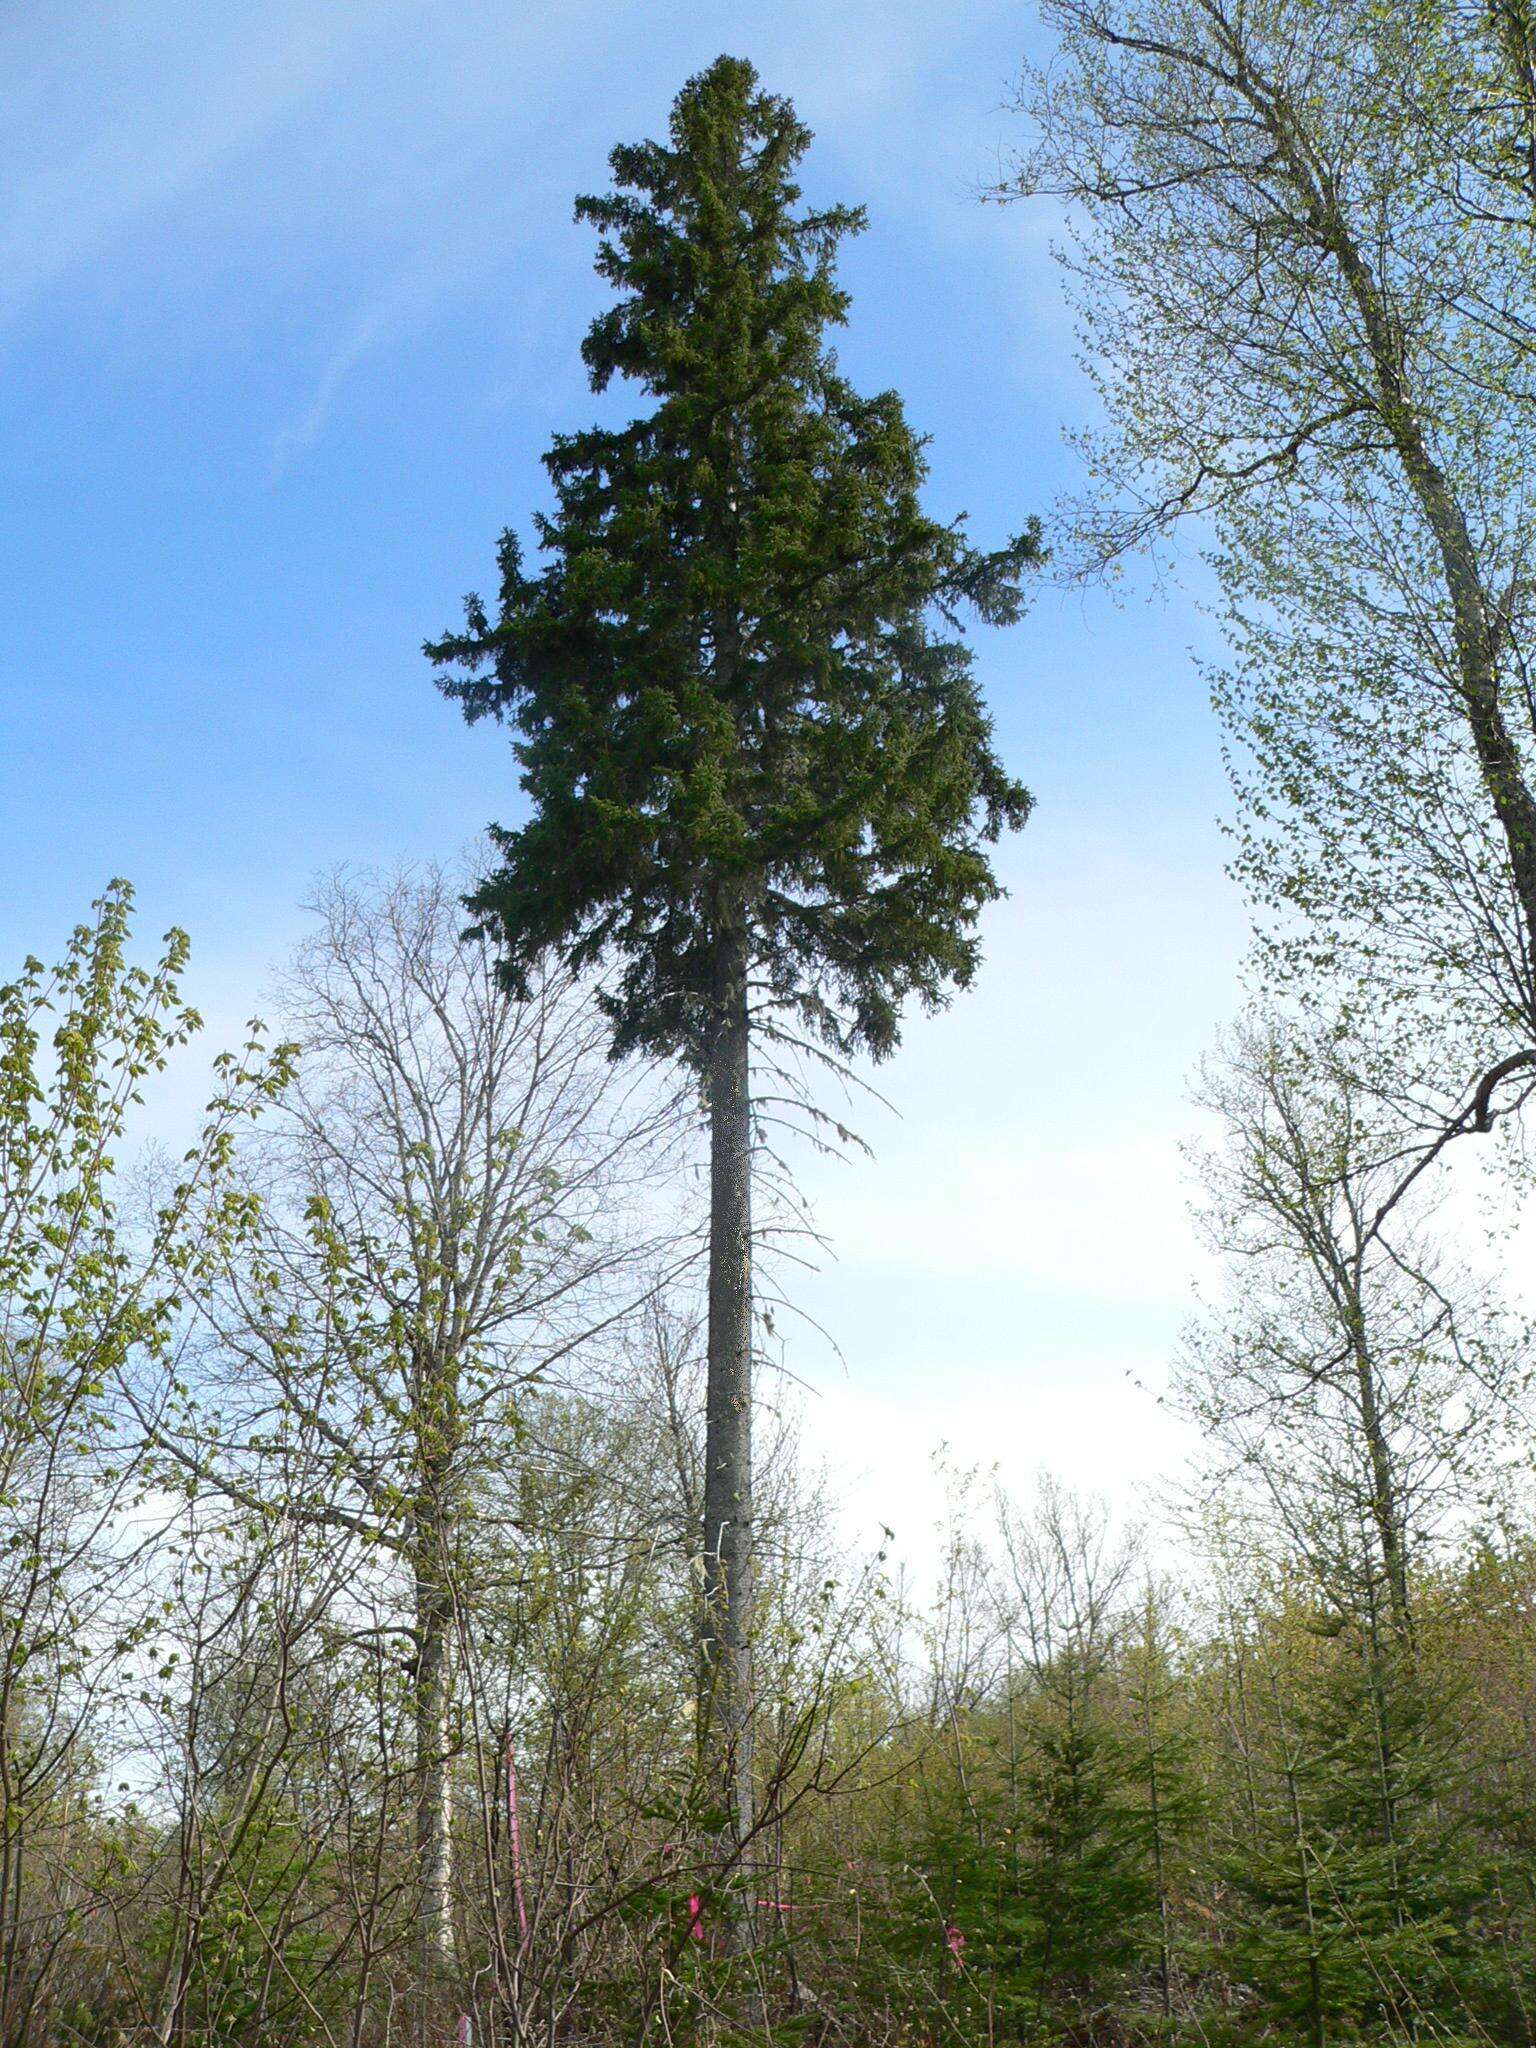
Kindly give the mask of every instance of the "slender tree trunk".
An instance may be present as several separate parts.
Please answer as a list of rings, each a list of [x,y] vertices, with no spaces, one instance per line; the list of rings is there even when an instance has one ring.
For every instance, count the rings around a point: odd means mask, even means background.
[[[455,1975],[456,1953],[453,1914],[453,1862],[450,1742],[452,1593],[432,1559],[416,1564],[416,1664],[413,1705],[417,1911],[418,2030],[421,2044],[436,2043],[439,2010]]]
[[[0,1682],[0,2043],[13,2039],[13,2016],[21,2003],[22,1877],[24,1822],[20,1796],[20,1776],[12,1736],[16,1716],[11,1694],[12,1659],[8,1657],[5,1679]]]
[[[1327,2024],[1322,1998],[1321,1967],[1321,1947],[1317,1925],[1310,1867],[1312,1853],[1307,1836],[1297,1779],[1298,1754],[1293,1744],[1282,1705],[1278,1682],[1271,1671],[1270,1687],[1281,1744],[1283,1777],[1288,1796],[1301,1899],[1308,1940],[1307,1968],[1310,2033],[1313,2048],[1327,2048]]]
[[[1376,384],[1373,402],[1440,557],[1448,603],[1461,705],[1486,789],[1505,840],[1526,943],[1524,996],[1536,1029],[1536,993],[1530,982],[1536,963],[1536,798],[1506,719],[1499,685],[1504,627],[1499,607],[1487,590],[1466,513],[1432,453],[1407,367],[1407,353],[1393,307],[1362,251],[1335,182],[1318,155],[1294,104],[1249,72],[1241,47],[1228,37],[1228,51],[1243,68],[1243,89],[1270,132],[1321,246],[1332,257],[1359,313]]]
[[[440,1339],[419,1344],[411,1373],[418,1472],[409,1554],[413,1583],[415,1655],[412,1701],[416,1905],[417,2025],[421,2048],[441,2040],[439,2022],[456,1979],[451,1769],[455,1592],[451,1564],[456,1526],[460,1422],[456,1352]]]
[[[1162,2010],[1165,2018],[1172,2017],[1170,1917],[1158,1766],[1157,1705],[1154,1695],[1158,1648],[1156,1611],[1153,1594],[1149,1585],[1144,1611],[1143,1626],[1144,1672],[1142,1702],[1143,1728],[1146,1746],[1148,1807],[1159,1925],[1159,1981]]]
[[[1379,1543],[1393,1629],[1400,1643],[1411,1641],[1412,1629],[1402,1515],[1398,1499],[1393,1456],[1380,1410],[1373,1359],[1363,1333],[1363,1315],[1354,1310],[1351,1330],[1358,1395],[1371,1475],[1371,1511]]]
[[[746,934],[738,920],[730,919],[716,940],[715,1009],[707,1072],[711,1176],[703,1558],[704,1597],[700,1717],[710,1774],[729,1818],[730,1848],[738,1850],[754,1828],[752,1632],[753,1615],[751,1114]]]

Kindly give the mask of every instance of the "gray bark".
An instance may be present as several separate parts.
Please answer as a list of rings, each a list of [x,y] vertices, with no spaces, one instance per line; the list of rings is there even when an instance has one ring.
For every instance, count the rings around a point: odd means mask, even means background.
[[[1356,1298],[1350,1306],[1350,1333],[1362,1426],[1371,1473],[1370,1509],[1381,1551],[1393,1631],[1402,1639],[1412,1634],[1406,1557],[1404,1546],[1404,1518],[1400,1506],[1395,1463],[1378,1396],[1375,1365],[1366,1339],[1364,1310]]]
[[[424,1981],[442,1983],[452,1970],[456,1956],[453,1917],[453,1861],[449,1713],[452,1694],[450,1670],[452,1595],[430,1574],[417,1580],[417,1662],[414,1708],[418,1914],[417,1930]]]
[[[451,1344],[446,1357],[432,1348],[419,1353],[412,1375],[420,1476],[411,1537],[414,1608],[415,1671],[412,1702],[415,1794],[416,1936],[421,1997],[419,2019],[421,2048],[437,2040],[437,2005],[454,1983],[456,1959],[453,1907],[454,1867],[452,1828],[451,1721],[454,1696],[453,1645],[455,1598],[450,1566],[459,1520],[458,1469],[462,1448],[457,1359]]]
[[[753,1612],[751,1099],[746,933],[735,919],[725,922],[716,943],[715,1007],[707,1069],[711,1182],[703,1553],[702,1693],[700,1722],[708,1767],[729,1818],[730,1846],[739,1850],[754,1825],[752,1628]]]

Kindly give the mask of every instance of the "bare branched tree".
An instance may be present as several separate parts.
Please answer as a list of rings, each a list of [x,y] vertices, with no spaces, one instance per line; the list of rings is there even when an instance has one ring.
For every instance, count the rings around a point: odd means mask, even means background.
[[[1199,1156],[1207,1195],[1201,1222],[1223,1265],[1223,1299],[1189,1334],[1176,1387],[1208,1439],[1214,1476],[1258,1486],[1263,1508],[1351,1616],[1378,1606],[1399,1634],[1411,1629],[1411,1584],[1457,1510],[1489,1513],[1528,1421],[1523,1408],[1531,1372],[1530,1340],[1491,1286],[1434,1229],[1446,1196],[1443,1157],[1427,1172],[1343,1058],[1339,1042],[1258,1017],[1238,1028],[1206,1069],[1198,1099],[1219,1121],[1222,1141]]]
[[[160,1438],[195,1476],[253,1512],[280,1511],[358,1547],[359,1630],[383,1628],[410,1680],[415,1756],[418,1928],[424,1980],[451,1992],[456,1968],[453,1782],[457,1644],[479,1602],[506,1597],[523,1566],[515,1519],[526,1391],[576,1373],[694,1253],[668,1194],[681,1151],[676,1101],[651,1067],[609,1060],[605,1024],[583,988],[553,968],[519,1001],[506,995],[487,947],[463,934],[462,879],[431,870],[386,880],[335,878],[315,898],[316,927],[279,984],[284,1014],[302,1050],[299,1076],[249,1162],[265,1200],[245,1256],[230,1264],[197,1353],[190,1402]],[[362,1614],[363,1588],[386,1610],[383,1622]]]

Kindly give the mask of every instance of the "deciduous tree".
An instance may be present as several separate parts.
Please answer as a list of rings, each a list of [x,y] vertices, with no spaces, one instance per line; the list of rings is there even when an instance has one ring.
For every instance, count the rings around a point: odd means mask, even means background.
[[[1068,257],[1107,423],[1087,444],[1100,484],[1078,510],[1087,560],[1103,565],[1194,517],[1213,538],[1234,657],[1216,682],[1240,803],[1237,867],[1266,916],[1270,964],[1294,992],[1401,1019],[1406,1041],[1432,1021],[1445,1031],[1434,1115],[1485,1125],[1499,1081],[1536,1064],[1536,728],[1531,687],[1536,615],[1529,507],[1536,484],[1536,324],[1528,9],[1425,0],[1390,6],[1317,6],[1310,0],[1045,0],[1060,52],[1020,93],[1037,131],[1009,190],[1054,194],[1069,206]]]

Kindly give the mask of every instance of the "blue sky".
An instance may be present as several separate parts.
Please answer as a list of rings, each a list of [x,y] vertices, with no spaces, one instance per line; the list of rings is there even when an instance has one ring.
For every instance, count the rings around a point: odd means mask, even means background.
[[[180,921],[195,938],[194,988],[218,1029],[248,1016],[317,868],[450,854],[519,801],[503,739],[465,726],[434,690],[419,644],[455,620],[463,591],[491,584],[494,536],[540,501],[542,447],[591,413],[576,348],[603,296],[571,198],[603,183],[611,143],[658,131],[681,80],[724,50],[750,57],[818,132],[806,179],[813,196],[865,202],[872,226],[845,261],[855,309],[839,353],[861,386],[895,385],[932,443],[932,507],[998,539],[1074,480],[1062,430],[1089,416],[1041,211],[983,206],[976,196],[1023,137],[1007,91],[1038,33],[1025,6],[943,0],[693,6],[638,0],[523,10],[482,0],[211,0],[198,8],[62,1],[1,16],[0,407],[8,484],[0,510],[0,857],[0,960],[50,949],[111,874],[136,882],[146,933]],[[918,1023],[882,1083],[901,1115],[873,1120],[879,1161],[811,1175],[841,1259],[807,1289],[807,1305],[838,1334],[846,1364],[807,1339],[794,1363],[818,1389],[819,1436],[861,1470],[860,1500],[909,1500],[934,1436],[1025,1476],[1039,1463],[1119,1487],[1167,1462],[1172,1442],[1130,1376],[1157,1381],[1183,1310],[1193,1249],[1180,1208],[1178,1152],[1187,1071],[1236,1000],[1243,912],[1222,872],[1218,741],[1191,653],[1211,635],[1186,599],[1136,590],[1042,595],[1024,625],[979,643],[1003,753],[1037,792],[1038,815],[1002,858],[1011,896],[990,919],[984,981],[944,1019]]]

